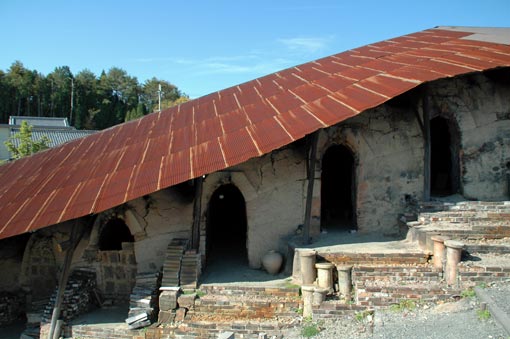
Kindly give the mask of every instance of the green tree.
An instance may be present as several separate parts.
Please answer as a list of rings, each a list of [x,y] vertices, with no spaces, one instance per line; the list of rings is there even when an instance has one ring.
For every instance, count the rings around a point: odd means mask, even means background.
[[[0,123],[4,123],[7,122],[10,114],[9,113],[11,109],[12,94],[11,94],[13,90],[11,86],[8,82],[7,76],[4,72],[0,70]]]
[[[20,127],[19,133],[14,136],[11,136],[8,141],[4,142],[6,146],[10,152],[13,159],[18,159],[27,156],[31,155],[45,149],[49,148],[50,141],[47,136],[43,136],[38,140],[33,140],[32,135],[32,130],[33,126],[29,125],[26,121],[23,121]],[[18,141],[17,146],[16,141]]]
[[[181,93],[176,86],[167,81],[161,80],[154,77],[145,82],[142,88],[142,100],[147,108],[148,112],[153,112],[158,109],[159,101],[159,87],[161,84],[162,98],[161,105],[163,109],[174,106],[176,101],[185,101],[189,100],[186,96]]]
[[[94,74],[89,70],[85,69],[77,74],[75,78],[75,91],[74,126],[78,129],[92,129],[96,128],[93,124],[94,115],[99,111],[98,88],[98,80]]]
[[[33,95],[34,72],[27,69],[24,66],[20,61],[16,61],[11,66],[6,76],[7,83],[9,84],[12,89],[11,114],[14,113],[18,115],[27,115],[27,112],[30,112],[30,106]]]
[[[51,92],[50,112],[50,116],[55,117],[70,117],[71,107],[72,90],[73,74],[68,66],[62,66],[60,67],[56,67],[54,71],[47,76],[51,84],[50,88]]]
[[[143,103],[139,103],[136,108],[134,108],[130,110],[126,113],[125,121],[129,121],[132,120],[137,119],[147,114],[146,108],[144,104]]]

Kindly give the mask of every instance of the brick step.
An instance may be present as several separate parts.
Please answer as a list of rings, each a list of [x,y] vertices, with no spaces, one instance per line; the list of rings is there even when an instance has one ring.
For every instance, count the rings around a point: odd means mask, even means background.
[[[336,318],[344,316],[353,316],[357,313],[362,312],[368,309],[368,306],[363,306],[352,304],[346,304],[346,303],[334,300],[326,301],[322,302],[320,306],[316,306],[314,305],[312,310],[314,319],[321,318]]]
[[[433,242],[431,239],[432,236],[437,235],[447,236],[451,239],[462,241],[469,241],[498,240],[510,237],[510,229],[506,227],[492,227],[494,226],[487,227],[483,226],[477,227],[473,227],[473,229],[465,229],[452,226],[449,228],[444,227],[440,228],[419,226],[417,227],[410,227],[408,234],[407,239],[417,243],[420,248],[424,251],[433,252]]]
[[[363,253],[341,252],[329,253],[331,252],[319,252],[318,255],[322,257],[327,261],[337,265],[368,265],[372,264],[379,265],[389,265],[412,264],[423,264],[427,263],[429,255],[419,250],[414,250],[414,251],[386,253]]]
[[[478,253],[484,254],[488,254],[503,255],[510,254],[510,238],[493,239],[469,240],[464,241],[465,245],[465,251],[471,254]]]
[[[300,293],[300,290],[298,286],[293,287],[277,286],[244,286],[222,285],[201,285],[200,290],[204,292],[208,295],[242,296],[246,298],[250,296],[262,296],[285,297],[299,297]]]
[[[375,282],[372,284],[367,284],[363,287],[359,286],[356,288],[355,299],[356,303],[361,306],[384,307],[394,304],[398,304],[404,300],[413,300],[417,302],[436,302],[442,300],[447,300],[459,296],[461,292],[459,289],[447,288],[443,285],[438,283],[430,283],[425,285],[421,283],[401,285],[399,284],[383,284],[380,282]]]
[[[301,301],[299,297],[287,297],[289,298],[279,297],[260,296],[254,297],[233,296],[217,295],[205,295],[195,302],[193,314],[198,315],[219,315],[232,317],[238,319],[265,318],[271,318],[276,315],[281,316],[290,316],[295,315],[295,310],[300,307]]]
[[[434,221],[426,220],[411,221],[406,223],[408,227],[424,227],[438,229],[448,228],[463,229],[485,229],[490,230],[496,227],[510,228],[510,217],[497,218],[477,217],[469,218],[462,222],[453,222],[446,220],[438,220]]]
[[[472,220],[468,223],[472,226],[491,226],[489,227],[496,226],[510,226],[510,218],[496,219],[492,218],[478,218],[474,220]]]
[[[439,212],[435,213],[423,213],[419,215],[417,221],[423,224],[429,224],[441,222],[458,223],[467,223],[478,215],[475,211],[469,215],[465,215],[465,212],[459,214],[448,212]],[[485,214],[479,217],[487,217]]]
[[[467,245],[466,243],[465,251],[469,253],[482,253],[486,254],[490,253],[495,254],[510,254],[510,244],[504,245],[506,244],[494,244],[468,243]]]
[[[438,283],[443,279],[443,275],[442,271],[435,268],[431,265],[425,264],[427,265],[411,266],[407,265],[395,266],[357,266],[353,267],[352,276],[352,281],[355,286],[363,286],[376,281],[380,282],[385,281],[391,283],[402,283],[406,284],[413,283]]]
[[[420,209],[427,212],[448,211],[505,211],[510,212],[510,201],[489,202],[485,201],[464,201],[456,203],[440,202],[432,201],[430,202],[424,202],[420,203]]]
[[[478,225],[476,226],[472,226],[472,230],[476,233],[478,233],[483,235],[487,238],[493,238],[491,239],[510,237],[510,225]]]
[[[503,211],[510,212],[510,201],[499,201],[495,202],[481,201],[465,201],[463,202],[459,202],[455,204],[448,206],[448,209],[451,210],[484,211]]]
[[[158,337],[165,338],[181,338],[214,339],[218,338],[219,333],[226,332],[235,332],[235,337],[250,338],[259,338],[258,333],[265,333],[269,337],[281,337],[284,330],[298,325],[293,318],[276,320],[256,319],[258,320],[242,321],[229,319],[225,319],[217,317],[196,317],[195,320],[180,324],[177,326],[170,326],[158,329]]]

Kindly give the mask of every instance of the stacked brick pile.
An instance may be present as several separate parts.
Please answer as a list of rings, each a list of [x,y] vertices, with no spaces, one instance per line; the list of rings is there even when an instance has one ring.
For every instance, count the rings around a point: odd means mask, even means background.
[[[151,324],[157,312],[158,304],[158,289],[160,282],[160,273],[139,273],[136,277],[135,285],[130,296],[130,308],[127,319],[125,321],[130,329],[135,329],[147,326]]]
[[[0,296],[0,326],[8,325],[15,321],[22,314],[24,299],[19,295],[8,293],[2,293]]]
[[[160,297],[160,304],[159,321],[166,325],[159,327],[161,337],[178,337],[209,338],[216,337],[221,333],[227,331],[234,332],[247,338],[258,338],[261,331],[270,336],[280,335],[283,328],[294,326],[293,320],[296,316],[301,303],[298,287],[272,286],[252,287],[228,285],[202,285],[199,293],[183,293],[180,287],[171,287],[163,288]]]

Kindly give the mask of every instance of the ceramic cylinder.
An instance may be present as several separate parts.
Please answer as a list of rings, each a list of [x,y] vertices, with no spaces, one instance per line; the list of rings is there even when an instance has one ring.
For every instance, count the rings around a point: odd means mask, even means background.
[[[448,240],[444,242],[446,249],[446,266],[445,271],[446,281],[448,285],[454,285],[457,281],[457,266],[461,259],[462,249],[464,248],[464,244],[461,242],[452,240]]]
[[[438,269],[443,270],[443,266],[445,262],[446,258],[446,249],[444,243],[449,238],[437,235],[436,236],[432,236],[431,239],[433,242],[433,266]]]
[[[314,289],[313,296],[313,300],[312,302],[313,306],[320,306],[326,298],[327,293],[328,295],[329,289],[320,287],[315,287]]]
[[[302,292],[303,304],[303,317],[312,317],[313,315],[313,296],[315,288],[315,286],[311,285],[303,285],[301,288]]]
[[[352,267],[351,265],[339,265],[337,266],[338,278],[338,284],[340,296],[344,298],[345,302],[346,301],[350,300],[351,297],[352,281],[351,275]]]
[[[317,273],[315,268],[316,258],[316,252],[313,250],[300,250],[300,258],[301,280],[303,285],[313,284],[315,282]]]
[[[333,291],[333,270],[334,266],[333,264],[328,262],[329,263],[317,263],[315,266],[317,270],[318,282],[318,286],[323,288],[328,289],[329,293]]]

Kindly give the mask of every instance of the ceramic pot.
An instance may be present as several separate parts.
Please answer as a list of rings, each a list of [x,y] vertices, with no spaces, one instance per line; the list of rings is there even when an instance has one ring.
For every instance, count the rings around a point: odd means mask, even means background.
[[[273,250],[271,250],[265,254],[262,258],[262,265],[263,267],[268,273],[273,274],[277,274],[280,270],[283,261],[283,257],[280,253]]]

